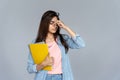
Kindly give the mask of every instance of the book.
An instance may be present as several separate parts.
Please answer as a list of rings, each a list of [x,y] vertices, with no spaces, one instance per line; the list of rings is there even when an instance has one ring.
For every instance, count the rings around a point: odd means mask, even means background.
[[[42,60],[43,62],[48,55],[48,45],[44,43],[31,43],[30,45],[29,43],[29,48],[34,62],[35,64],[39,64],[42,63]],[[44,70],[48,70],[48,71],[52,70],[52,67],[51,66],[47,66],[42,69]]]

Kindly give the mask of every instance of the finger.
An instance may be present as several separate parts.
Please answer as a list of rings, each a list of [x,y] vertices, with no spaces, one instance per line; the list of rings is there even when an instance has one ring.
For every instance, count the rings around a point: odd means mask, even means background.
[[[52,64],[54,64],[54,57],[51,57]]]
[[[49,56],[50,56],[49,52],[48,55]]]
[[[62,24],[61,23],[57,23],[58,26],[61,27],[62,27]]]
[[[50,54],[48,53],[47,57],[50,58]]]

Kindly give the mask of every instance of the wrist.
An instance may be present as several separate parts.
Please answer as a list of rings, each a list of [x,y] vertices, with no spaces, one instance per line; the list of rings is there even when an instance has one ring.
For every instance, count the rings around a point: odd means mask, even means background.
[[[66,30],[68,30],[68,27],[66,26],[62,27]]]
[[[43,61],[41,64],[44,68],[46,66],[46,62]]]
[[[41,64],[37,64],[36,68],[37,70],[38,71],[44,68],[45,67],[45,63],[43,61]]]

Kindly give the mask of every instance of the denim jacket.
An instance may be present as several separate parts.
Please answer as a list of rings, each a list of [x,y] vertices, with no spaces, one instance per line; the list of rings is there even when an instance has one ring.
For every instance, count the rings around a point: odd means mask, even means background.
[[[63,75],[62,73],[63,77],[63,80],[73,80],[73,76],[70,64],[68,56],[68,54],[66,54],[65,49],[61,42],[60,41],[59,37],[57,37],[57,43],[61,51],[62,59],[62,69]],[[47,73],[47,71],[43,70],[37,71],[36,68],[36,64],[34,64],[31,54],[29,53],[28,57],[28,61],[27,70],[29,73],[35,73],[36,75],[35,74],[35,79],[33,80],[45,80]],[[77,33],[75,37],[68,37],[70,36],[63,34],[65,35],[62,35],[68,45],[68,47],[72,49],[76,49],[80,48],[85,47],[85,44],[82,38],[81,38]]]

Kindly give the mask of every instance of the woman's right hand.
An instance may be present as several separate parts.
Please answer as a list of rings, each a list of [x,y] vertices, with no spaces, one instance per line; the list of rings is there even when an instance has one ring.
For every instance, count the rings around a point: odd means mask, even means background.
[[[54,61],[53,57],[51,57],[48,55],[42,63],[38,64],[37,65],[36,67],[37,71],[38,71],[45,67],[46,66],[52,66],[54,62]]]
[[[43,64],[45,65],[43,66],[52,66],[54,62],[54,61],[53,57],[51,57],[48,55],[42,63]]]

